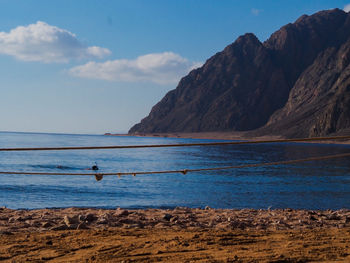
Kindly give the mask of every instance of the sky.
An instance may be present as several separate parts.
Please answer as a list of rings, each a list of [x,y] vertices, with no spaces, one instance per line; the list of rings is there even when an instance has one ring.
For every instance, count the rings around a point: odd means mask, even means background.
[[[51,0],[0,0],[0,110],[1,114],[0,131],[67,133],[86,134],[125,133],[135,124],[148,115],[151,109],[168,91],[175,89],[180,79],[193,69],[201,66],[209,58],[233,42],[241,35],[248,32],[253,33],[262,41],[266,40],[272,33],[287,23],[293,22],[304,13],[309,15],[321,10],[337,8],[350,11],[350,0],[296,0],[292,1],[266,0],[244,1],[236,0]]]

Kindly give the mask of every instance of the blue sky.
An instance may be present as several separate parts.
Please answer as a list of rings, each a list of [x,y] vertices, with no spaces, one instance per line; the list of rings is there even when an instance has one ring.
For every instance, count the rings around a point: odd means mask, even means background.
[[[326,0],[314,1],[310,0],[280,1],[276,0],[254,1],[218,0],[108,0],[20,0],[0,0],[0,109],[1,113],[0,131],[7,131],[78,133],[96,134],[108,132],[123,133],[146,116],[154,105],[170,90],[175,88],[180,78],[234,41],[238,36],[251,31],[263,42],[275,31],[304,14],[312,14],[320,10],[336,8],[343,9],[350,1]]]

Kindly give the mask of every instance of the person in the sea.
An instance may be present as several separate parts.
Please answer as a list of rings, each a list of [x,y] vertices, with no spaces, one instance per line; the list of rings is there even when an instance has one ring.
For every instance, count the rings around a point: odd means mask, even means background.
[[[85,168],[85,170],[91,170],[95,171],[99,170],[99,168],[96,162],[95,163],[95,164],[91,166],[93,167]]]
[[[91,169],[95,171],[98,170],[99,170],[99,168],[96,162],[95,163],[91,168]]]

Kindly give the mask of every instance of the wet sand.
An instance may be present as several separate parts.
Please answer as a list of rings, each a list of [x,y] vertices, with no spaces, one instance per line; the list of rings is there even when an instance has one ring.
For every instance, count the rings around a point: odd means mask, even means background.
[[[0,262],[23,262],[27,261],[44,262],[151,262],[159,261],[172,262],[312,262],[350,262],[350,210],[326,211],[295,210],[289,209],[263,210],[245,209],[241,210],[221,209],[200,209],[178,208],[167,210],[156,209],[136,210],[114,209],[109,210],[72,208],[62,209],[16,210],[0,208]]]

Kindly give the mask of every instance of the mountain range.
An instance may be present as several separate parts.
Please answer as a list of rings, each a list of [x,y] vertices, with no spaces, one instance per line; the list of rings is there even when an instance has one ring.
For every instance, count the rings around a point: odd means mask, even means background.
[[[166,94],[164,98],[153,107],[149,115],[130,129],[129,134],[148,133],[229,131],[248,131],[254,135],[280,135],[286,137],[312,137],[345,132],[350,129],[350,14],[338,9],[319,12],[310,16],[303,15],[293,23],[287,24],[271,35],[265,42],[261,42],[254,34],[248,33],[240,37],[233,43],[207,60],[203,66],[192,71],[180,81],[177,87]]]

